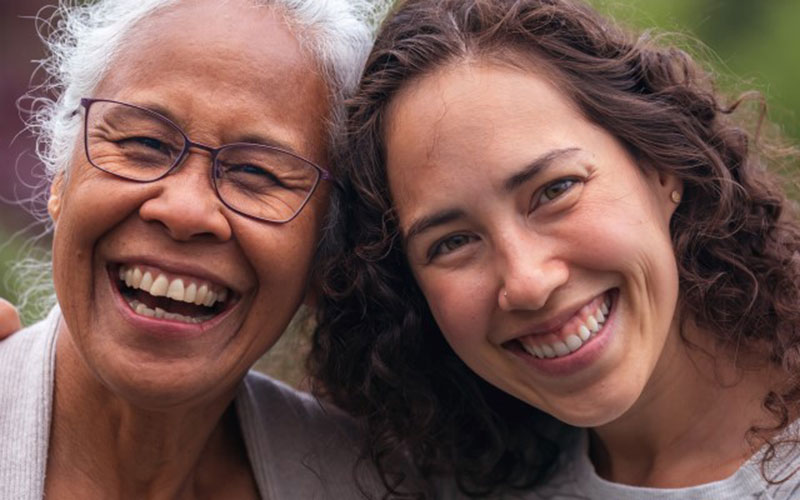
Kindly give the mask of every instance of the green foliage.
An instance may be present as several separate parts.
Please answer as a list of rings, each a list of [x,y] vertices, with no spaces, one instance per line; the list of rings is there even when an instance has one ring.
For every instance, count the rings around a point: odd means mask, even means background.
[[[9,267],[11,263],[19,255],[19,246],[11,239],[11,235],[0,226],[0,267],[0,276],[6,277],[9,276]],[[12,290],[11,284],[9,279],[2,279],[0,282],[0,297],[5,298],[13,303],[18,303],[19,296]]]
[[[797,142],[800,138],[800,56],[797,49],[800,45],[800,2],[788,0],[591,0],[593,5],[626,25],[639,29],[656,28],[661,31],[684,33],[693,37],[709,49],[701,52],[701,56],[719,76],[723,88],[733,93],[751,89],[759,90],[767,100],[770,118],[780,124],[785,134]]]
[[[0,226],[0,284],[0,296],[15,304],[20,310],[23,325],[29,325],[43,318],[53,302],[53,293],[51,283],[49,267],[49,238],[36,238],[25,232],[13,232]]]

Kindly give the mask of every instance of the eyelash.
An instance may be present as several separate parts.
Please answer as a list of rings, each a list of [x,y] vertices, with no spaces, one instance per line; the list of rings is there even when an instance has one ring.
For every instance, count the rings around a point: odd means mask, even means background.
[[[475,237],[467,234],[460,233],[458,234],[450,235],[440,240],[433,245],[431,247],[428,253],[428,260],[430,261],[439,256],[448,254],[467,244],[475,239]],[[444,247],[450,242],[452,242],[458,238],[464,239],[463,244],[459,245],[454,249],[443,251]]]
[[[570,177],[558,179],[542,187],[534,196],[534,203],[531,209],[532,210],[544,204],[550,203],[562,196],[574,187],[580,181],[575,178]],[[448,254],[475,240],[475,236],[467,234],[459,233],[458,234],[450,235],[436,242],[430,249],[427,256],[429,262],[439,256]],[[547,190],[554,187],[567,185],[563,189],[554,196],[546,201],[541,201]],[[452,249],[444,250],[444,246],[456,239],[464,239],[463,243]]]
[[[569,177],[567,178],[560,178],[546,185],[534,195],[534,202],[531,211],[541,205],[550,203],[562,196],[574,187],[579,181],[575,178]],[[567,184],[565,188],[554,196],[546,201],[541,201],[548,189],[562,185]]]

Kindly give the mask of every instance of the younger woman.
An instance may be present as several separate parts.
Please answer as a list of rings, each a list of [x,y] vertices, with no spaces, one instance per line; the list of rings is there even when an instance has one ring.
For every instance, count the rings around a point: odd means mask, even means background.
[[[442,496],[529,491],[547,498],[796,498],[800,491],[794,422],[800,402],[800,225],[749,131],[760,123],[738,124],[731,106],[714,91],[711,80],[685,52],[641,38],[631,38],[584,5],[568,0],[412,0],[402,3],[382,27],[350,113],[351,191],[343,206],[346,216],[329,243],[341,246],[327,267],[321,323],[315,339],[313,366],[322,385],[338,405],[369,420],[374,459],[404,444],[427,474],[453,474],[455,485],[443,488]]]

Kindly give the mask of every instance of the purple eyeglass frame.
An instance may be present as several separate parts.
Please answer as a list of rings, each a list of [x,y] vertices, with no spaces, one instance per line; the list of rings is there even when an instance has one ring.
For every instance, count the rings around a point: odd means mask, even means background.
[[[107,99],[93,98],[80,98],[80,105],[85,109],[84,118],[84,147],[87,160],[94,167],[116,177],[134,182],[145,183],[155,182],[165,177],[175,170],[188,155],[189,151],[192,147],[206,151],[211,154],[211,162],[210,177],[217,198],[229,209],[241,215],[258,221],[281,224],[289,222],[298,216],[310,199],[319,184],[320,180],[331,181],[333,177],[328,170],[297,154],[279,147],[255,143],[231,143],[215,148],[190,140],[182,128],[168,118],[157,112],[134,104]],[[183,148],[171,166],[156,178],[148,180],[134,179],[105,169],[94,163],[89,154],[88,135],[88,119],[91,105],[97,102],[104,102],[128,106],[144,112],[166,122],[179,132],[183,138],[184,144]],[[293,157],[309,165],[318,171],[319,175],[303,201],[290,217],[283,219],[268,219],[246,213],[232,206],[221,196],[216,181],[219,170],[217,158],[219,153],[233,147],[243,147],[241,146],[261,148],[279,152]]]

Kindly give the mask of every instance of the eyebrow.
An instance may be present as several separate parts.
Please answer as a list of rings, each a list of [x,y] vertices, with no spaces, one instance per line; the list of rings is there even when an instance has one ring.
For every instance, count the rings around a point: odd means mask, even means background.
[[[180,126],[178,121],[176,117],[166,108],[159,104],[148,102],[143,103],[136,103],[136,105],[140,107],[148,110],[162,116],[166,118],[176,125]]]
[[[503,184],[503,190],[507,192],[513,191],[543,170],[548,167],[556,160],[564,156],[572,154],[580,150],[579,148],[572,147],[553,150],[547,152],[539,156],[529,163],[520,171],[509,177]],[[465,217],[465,212],[460,209],[447,209],[445,210],[424,216],[414,221],[409,228],[404,238],[405,241],[409,241],[414,237],[436,226],[449,223]]]
[[[529,163],[520,171],[509,177],[503,184],[503,190],[507,192],[513,191],[529,180],[543,170],[551,165],[556,160],[560,158],[575,153],[581,149],[572,146],[571,148],[566,148],[551,150],[541,155]]]
[[[281,149],[297,155],[300,155],[293,146],[285,142],[256,133],[248,133],[241,136],[236,140],[231,143],[245,143],[263,145]],[[166,118],[183,130],[183,126],[179,124],[177,119],[167,108],[155,103],[137,103],[136,105],[148,110],[156,113]]]
[[[292,146],[289,144],[274,138],[270,138],[259,134],[254,134],[250,133],[239,137],[235,142],[237,142],[264,145],[281,149],[297,155],[301,154]]]
[[[140,106],[142,109],[130,107],[114,107],[102,114],[103,119],[108,119],[112,121],[123,121],[132,117],[151,117],[151,115],[147,114],[145,110],[167,117],[164,113],[144,106]]]
[[[404,239],[407,241],[421,233],[426,231],[433,227],[454,221],[464,217],[465,215],[464,211],[457,209],[449,209],[422,217],[414,221],[407,232]]]

